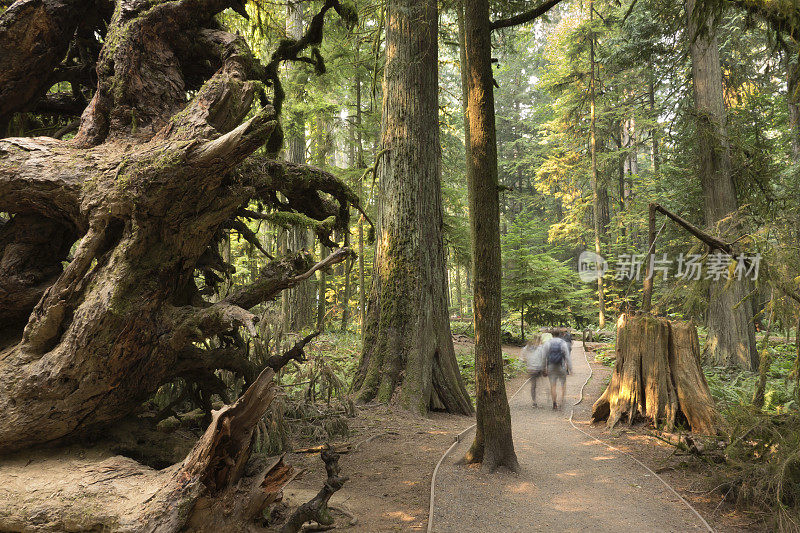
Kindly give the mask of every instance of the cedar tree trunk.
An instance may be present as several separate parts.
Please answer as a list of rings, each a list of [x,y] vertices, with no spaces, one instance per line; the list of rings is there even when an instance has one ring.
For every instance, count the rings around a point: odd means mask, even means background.
[[[722,220],[736,215],[738,207],[732,173],[730,148],[728,139],[726,110],[724,105],[721,67],[717,40],[714,31],[714,20],[708,20],[701,26],[695,11],[696,0],[688,0],[689,34],[691,39],[692,73],[694,89],[701,180],[704,197],[706,225],[724,236],[726,232],[736,229],[737,225],[723,222],[724,228],[719,227]],[[739,366],[746,369],[755,369],[758,364],[752,308],[749,304],[740,302],[750,293],[750,283],[746,280],[712,282],[709,292],[708,338],[706,350],[716,365]]]
[[[384,154],[379,173],[379,205],[378,238],[372,287],[368,305],[362,355],[354,386],[361,401],[390,401],[396,393],[402,407],[420,414],[438,408],[454,413],[468,414],[473,410],[455,359],[448,314],[445,262],[442,232],[443,220],[440,178],[440,154],[438,112],[438,25],[436,0],[393,0],[388,4],[386,61],[384,82],[382,140]]]
[[[301,284],[286,291],[283,301],[284,307],[283,312],[287,331],[297,331],[313,326],[315,290],[314,284],[309,282]],[[287,134],[285,152],[287,161],[298,164],[306,163],[306,151],[305,118],[302,112],[293,112],[291,118],[292,124],[287,130]],[[291,2],[287,6],[286,35],[292,39],[300,39],[303,35],[304,4]],[[313,245],[313,236],[309,236],[309,231],[303,227],[294,227],[288,230],[287,241],[287,247],[289,251],[311,250]],[[294,65],[288,75],[294,77],[292,86],[295,90],[295,98],[302,98],[304,78],[308,76],[307,69],[300,65]]]

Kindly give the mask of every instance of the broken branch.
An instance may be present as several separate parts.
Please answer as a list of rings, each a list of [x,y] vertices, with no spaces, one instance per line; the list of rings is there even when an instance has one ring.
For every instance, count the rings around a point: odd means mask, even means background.
[[[309,268],[311,256],[309,252],[305,251],[297,252],[294,256],[269,263],[263,270],[258,280],[228,297],[225,301],[245,309],[249,309],[262,302],[272,299],[285,289],[292,287],[307,279],[318,270],[345,260],[352,251],[348,248],[340,248],[328,256],[325,260],[321,261]]]
[[[308,335],[299,341],[290,349],[280,356],[276,355],[271,356],[267,361],[266,365],[277,372],[291,360],[294,360],[301,363],[305,361],[305,357],[304,346],[321,334],[321,331],[317,331]]]
[[[328,447],[321,452],[321,458],[325,465],[327,476],[324,486],[314,498],[297,509],[282,527],[281,533],[297,533],[306,522],[314,521],[323,526],[329,526],[333,524],[334,520],[330,513],[328,502],[331,496],[342,487],[349,477],[340,475],[340,468],[338,462],[340,455]]]

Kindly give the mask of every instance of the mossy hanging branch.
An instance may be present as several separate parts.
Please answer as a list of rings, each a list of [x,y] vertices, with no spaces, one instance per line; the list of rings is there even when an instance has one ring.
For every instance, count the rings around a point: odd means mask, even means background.
[[[279,65],[284,61],[299,61],[312,64],[318,74],[325,73],[324,61],[317,47],[322,43],[325,13],[332,7],[345,22],[349,29],[358,23],[358,16],[354,5],[349,2],[341,2],[337,0],[327,0],[320,10],[312,19],[303,37],[299,39],[284,39],[280,41],[269,62],[265,67],[265,83],[273,87],[273,106],[279,115],[286,95],[278,74]],[[303,57],[299,55],[309,47],[312,47],[311,57]]]

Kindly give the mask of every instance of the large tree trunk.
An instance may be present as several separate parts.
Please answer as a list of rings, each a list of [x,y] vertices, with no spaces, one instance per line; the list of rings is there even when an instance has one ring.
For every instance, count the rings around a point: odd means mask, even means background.
[[[787,83],[787,97],[789,113],[789,126],[792,150],[792,154],[795,161],[800,161],[800,56],[794,47],[788,54]]]
[[[422,414],[432,409],[443,409],[449,412],[467,414],[473,410],[455,359],[448,314],[442,229],[443,222],[440,177],[438,106],[437,4],[435,0],[392,0],[388,5],[387,42],[383,105],[382,144],[385,151],[379,173],[379,200],[378,241],[372,287],[365,325],[363,351],[354,386],[361,401],[377,400],[387,402],[399,391],[399,403],[406,408]]]
[[[596,81],[595,42],[594,35],[590,35],[590,155],[591,161],[590,165],[593,206],[592,214],[593,218],[594,240],[595,253],[600,257],[602,253],[601,238],[605,231],[603,222],[603,218],[601,190],[598,178],[596,138]],[[604,285],[603,276],[597,276],[598,312],[599,327],[604,329],[606,322],[606,317]],[[594,2],[589,0],[590,21],[594,19]],[[599,273],[601,264],[597,263],[596,268]],[[607,193],[605,199],[607,204]]]
[[[288,331],[298,331],[312,326],[313,322],[315,288],[313,283],[303,283],[294,288],[287,290],[284,294],[283,300],[285,324]],[[306,151],[305,118],[302,112],[293,112],[291,118],[291,123],[287,129],[286,148],[285,146],[286,160],[293,163],[302,164],[306,162]],[[287,38],[300,39],[303,35],[304,4],[291,2],[287,6],[286,29]],[[307,229],[303,227],[294,227],[287,230],[287,250],[292,251],[311,250],[314,242]],[[295,89],[296,98],[302,98],[302,83],[299,78],[307,76],[306,69],[300,65],[289,67],[287,74],[295,78],[292,85]]]
[[[356,81],[355,85],[356,107],[355,121],[356,135],[356,167],[362,169],[366,166],[364,156],[362,133],[362,98],[361,71],[359,62],[360,52],[360,40],[355,54],[356,70]],[[359,325],[362,332],[365,324],[366,302],[365,272],[364,257],[364,217],[360,216],[358,222],[358,278],[359,282],[358,307],[358,315]],[[363,180],[359,180],[358,190],[360,198],[363,194]]]
[[[253,307],[308,279],[315,271],[345,259],[350,253],[342,249],[315,266],[305,251],[267,263],[254,283],[213,302],[202,297],[213,292],[213,280],[232,269],[220,256],[218,245],[225,231],[233,229],[263,250],[241,218],[268,218],[279,211],[280,219],[302,221],[331,245],[330,232],[345,225],[348,205],[359,205],[356,196],[331,175],[313,168],[250,154],[263,147],[265,153],[276,154],[282,142],[279,114],[283,97],[277,73],[279,63],[320,42],[325,12],[332,7],[349,20],[351,13],[331,0],[314,19],[315,30],[277,52],[266,66],[257,61],[242,38],[223,31],[213,17],[230,6],[244,13],[240,2],[217,0],[182,0],[161,3],[117,0],[97,63],[98,84],[73,142],[44,137],[0,139],[0,211],[14,215],[0,230],[0,289],[3,293],[0,316],[10,317],[0,353],[0,454],[70,439],[133,414],[158,387],[179,377],[214,380],[216,369],[242,370],[248,363],[238,347],[198,348],[206,339],[235,336],[240,325],[255,333]],[[243,374],[250,387],[238,403],[217,413],[211,427],[175,477],[165,481],[165,508],[140,517],[141,524],[160,524],[148,530],[179,530],[199,496],[215,500],[236,481],[249,454],[252,431],[271,398],[271,375],[248,372]],[[0,31],[0,51],[25,46],[24,34]],[[262,81],[273,87],[273,95],[246,121]],[[10,8],[0,18],[0,28],[12,27],[28,12]],[[270,212],[248,211],[253,199],[260,201]],[[36,50],[52,45],[60,55],[60,43],[35,42]],[[29,99],[20,90],[18,112]],[[66,256],[74,239],[80,237],[71,257]],[[97,526],[115,527],[109,520]],[[69,261],[61,272],[59,261]]]
[[[643,417],[658,426],[671,430],[677,422],[685,419],[693,432],[701,434],[715,434],[719,428],[719,419],[700,365],[698,340],[695,326],[690,322],[671,322],[665,319],[644,315],[637,316],[621,315],[617,323],[616,362],[610,383],[602,395],[595,403],[592,410],[592,421],[607,420],[608,427],[613,428],[624,416],[630,424]]]
[[[630,210],[631,198],[633,186],[633,176],[638,176],[639,172],[638,161],[638,146],[635,117],[632,112],[623,122],[622,128],[621,143],[626,152],[624,163],[624,174],[622,191],[624,210],[629,213]]]
[[[656,90],[654,78],[655,74],[651,68],[649,74],[648,93],[650,118],[653,122],[653,126],[650,131],[651,139],[651,162],[653,173],[658,176],[660,170],[659,138],[658,117],[658,113],[656,109],[656,105],[655,96]]]
[[[724,105],[722,78],[718,47],[713,20],[707,20],[702,28],[695,12],[696,0],[688,0],[689,35],[691,40],[692,69],[701,177],[707,226],[724,237],[738,228],[737,224],[722,221],[736,214],[738,206],[731,168],[731,157],[728,139],[726,110]],[[712,282],[709,293],[708,339],[706,349],[710,357],[716,364],[754,369],[758,364],[752,308],[741,301],[748,296],[750,284],[748,280],[732,280],[728,282]]]
[[[466,2],[464,19],[466,48],[466,66],[468,85],[469,148],[467,166],[471,236],[473,254],[476,379],[476,436],[465,458],[468,463],[482,463],[482,468],[491,472],[502,466],[517,471],[519,467],[513,444],[510,412],[505,387],[500,339],[501,291],[501,258],[499,224],[499,198],[493,84],[491,60],[491,41],[488,0],[474,0]]]

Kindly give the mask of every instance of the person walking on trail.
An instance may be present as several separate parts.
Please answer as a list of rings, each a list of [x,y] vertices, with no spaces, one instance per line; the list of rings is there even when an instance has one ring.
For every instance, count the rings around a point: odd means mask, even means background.
[[[573,341],[573,337],[569,329],[565,328],[563,331],[563,333],[562,337],[567,344],[568,345],[570,356],[571,354],[572,347]]]
[[[534,335],[522,350],[522,354],[525,359],[528,373],[530,378],[531,386],[531,397],[533,406],[537,408],[536,395],[537,382],[539,378],[546,375],[546,359],[541,337],[541,335]]]
[[[572,365],[569,344],[562,338],[563,332],[556,330],[553,334],[553,338],[543,345],[543,350],[546,355],[547,363],[546,370],[550,383],[551,394],[554,410],[558,409],[556,386],[560,380],[562,390],[561,401],[562,407],[565,400],[566,386],[566,375],[572,372]]]

